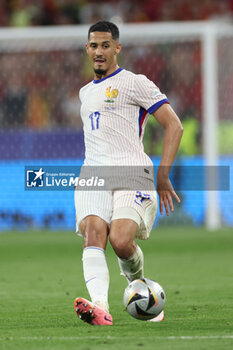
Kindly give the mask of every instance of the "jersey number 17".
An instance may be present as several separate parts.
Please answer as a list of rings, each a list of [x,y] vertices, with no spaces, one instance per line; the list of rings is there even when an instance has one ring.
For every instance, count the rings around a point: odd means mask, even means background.
[[[96,112],[90,114],[89,117],[91,120],[91,124],[92,130],[100,129],[99,128],[99,122],[100,114],[97,110]]]

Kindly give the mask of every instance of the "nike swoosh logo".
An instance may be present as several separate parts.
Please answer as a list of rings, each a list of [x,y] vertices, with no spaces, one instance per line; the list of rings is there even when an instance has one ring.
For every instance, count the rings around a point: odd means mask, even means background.
[[[93,278],[88,279],[90,280],[85,281],[86,284],[92,280],[96,278],[97,277],[93,277]]]
[[[112,320],[108,319],[105,315],[104,318],[106,321],[112,322]]]

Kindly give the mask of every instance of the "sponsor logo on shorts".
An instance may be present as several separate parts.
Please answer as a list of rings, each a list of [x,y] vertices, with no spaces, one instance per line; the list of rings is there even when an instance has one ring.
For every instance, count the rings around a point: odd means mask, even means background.
[[[141,191],[137,191],[136,194],[136,199],[133,201],[140,206],[142,206],[144,201],[147,199],[151,199],[151,198],[150,194],[146,193],[142,193]]]

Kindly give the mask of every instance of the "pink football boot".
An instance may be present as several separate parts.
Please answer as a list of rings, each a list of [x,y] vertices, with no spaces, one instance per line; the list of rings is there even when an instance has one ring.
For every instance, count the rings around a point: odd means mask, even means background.
[[[79,318],[83,321],[88,323],[92,325],[112,325],[113,323],[112,316],[102,308],[99,306],[83,298],[79,297],[75,299],[74,304],[74,308]]]
[[[164,320],[164,311],[160,311],[162,312],[157,316],[154,318],[147,321],[151,322],[160,322]]]

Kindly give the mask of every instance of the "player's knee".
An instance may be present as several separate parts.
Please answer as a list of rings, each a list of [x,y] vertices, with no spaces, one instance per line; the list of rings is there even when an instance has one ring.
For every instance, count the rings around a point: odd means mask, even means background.
[[[84,221],[80,224],[80,226],[84,239],[84,248],[90,246],[102,247],[104,250],[106,245],[107,239],[107,224],[104,222],[99,221],[101,220],[95,220],[92,219]]]
[[[100,230],[93,227],[88,229],[84,232],[84,247],[92,246],[99,247],[105,249],[107,237],[107,235],[105,232],[101,231]]]
[[[83,236],[84,238],[84,245],[85,247],[89,247],[92,246],[97,247],[101,244],[103,236],[103,234],[97,229],[93,228],[89,228],[89,229],[85,231]]]
[[[131,238],[130,238],[126,236],[122,236],[114,234],[112,235],[110,235],[109,240],[114,250],[118,256],[122,256],[131,249],[133,243]]]

